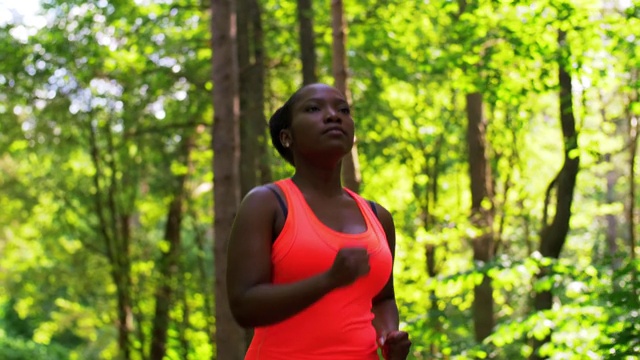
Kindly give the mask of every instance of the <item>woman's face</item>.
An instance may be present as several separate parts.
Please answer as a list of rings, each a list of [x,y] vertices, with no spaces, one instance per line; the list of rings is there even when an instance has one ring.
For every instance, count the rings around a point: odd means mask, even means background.
[[[292,119],[290,129],[282,131],[280,139],[284,143],[289,143],[293,153],[307,157],[320,157],[324,160],[330,160],[334,157],[338,160],[351,151],[354,141],[354,123],[350,113],[350,108],[343,94],[335,88],[321,84],[313,84],[302,89],[297,100],[293,105],[291,113]]]

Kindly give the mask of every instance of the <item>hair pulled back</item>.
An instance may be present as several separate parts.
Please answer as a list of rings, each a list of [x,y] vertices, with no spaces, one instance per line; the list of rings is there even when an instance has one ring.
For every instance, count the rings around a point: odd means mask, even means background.
[[[303,87],[296,91],[281,107],[276,110],[269,120],[269,127],[272,143],[278,152],[286,161],[295,166],[293,159],[293,155],[290,149],[284,147],[280,140],[280,132],[291,127],[293,108],[296,102]]]

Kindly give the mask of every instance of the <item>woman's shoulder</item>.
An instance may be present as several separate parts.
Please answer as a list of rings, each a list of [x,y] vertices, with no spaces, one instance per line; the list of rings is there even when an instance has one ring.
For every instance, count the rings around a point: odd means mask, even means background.
[[[269,198],[273,198],[273,191],[279,192],[280,190],[278,186],[273,182],[269,183],[258,185],[249,190],[245,196],[244,195],[243,201],[251,201],[249,202],[258,201],[263,201]]]
[[[278,186],[273,183],[268,183],[266,184],[258,185],[251,189],[244,197],[241,204],[241,208],[254,208],[259,211],[261,209],[271,208],[275,205],[277,205],[277,199],[274,195],[274,193],[281,195],[281,191]]]
[[[376,201],[362,197],[362,199],[366,201],[371,207],[374,213],[383,226],[383,227],[387,228],[389,226],[393,227],[394,225],[393,218],[389,210],[385,207]]]

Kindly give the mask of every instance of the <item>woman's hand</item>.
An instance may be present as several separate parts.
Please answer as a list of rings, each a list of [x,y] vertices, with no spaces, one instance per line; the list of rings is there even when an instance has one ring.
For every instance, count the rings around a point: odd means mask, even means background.
[[[406,360],[410,350],[411,345],[411,341],[409,339],[408,333],[401,331],[392,331],[383,336],[379,340],[379,344],[382,350],[382,354],[385,360]]]
[[[327,274],[331,280],[331,283],[336,287],[340,287],[352,284],[354,282],[359,278],[368,274],[370,270],[369,260],[369,256],[365,247],[346,247],[339,250],[330,269]]]

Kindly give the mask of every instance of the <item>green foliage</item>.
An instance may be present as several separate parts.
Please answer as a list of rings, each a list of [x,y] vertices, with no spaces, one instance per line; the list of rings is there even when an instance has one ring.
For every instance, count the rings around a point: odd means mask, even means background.
[[[391,209],[398,229],[396,292],[404,328],[412,334],[414,359],[457,358],[524,359],[532,353],[532,339],[552,338],[542,351],[552,359],[629,358],[639,352],[638,262],[630,263],[629,230],[629,197],[629,123],[638,109],[638,2],[564,1],[436,1],[360,0],[345,3],[350,80],[363,182],[363,195]],[[0,359],[110,359],[118,353],[117,291],[130,285],[133,323],[131,359],[142,359],[148,351],[162,255],[170,249],[165,234],[168,208],[181,174],[187,177],[178,274],[171,282],[176,294],[170,310],[168,358],[207,359],[216,350],[209,337],[214,329],[212,245],[211,140],[209,17],[206,2],[186,1],[43,1],[47,20],[35,27],[12,21],[0,24],[0,284],[7,292],[0,295]],[[578,180],[569,236],[560,260],[542,259],[537,254],[546,188],[562,164],[562,133],[558,124],[557,61],[560,51],[568,51],[580,134],[581,173]],[[488,264],[473,264],[470,239],[479,231],[468,221],[470,201],[466,140],[465,95],[473,90],[483,93],[487,122],[488,154],[494,179],[496,258]],[[263,10],[267,79],[265,87],[267,117],[301,84],[295,1],[264,0]],[[486,275],[492,279],[497,326],[485,343],[475,343],[472,319],[473,287]],[[331,83],[331,28],[328,2],[313,2],[320,81]],[[131,231],[123,265],[108,255],[108,235],[117,238],[119,215],[128,219]],[[534,313],[532,293],[549,289],[555,294],[552,310]],[[291,168],[272,151],[272,169],[275,178],[291,175]],[[96,208],[97,200],[112,207],[103,224]],[[181,145],[191,140],[190,163],[185,162]],[[567,30],[567,44],[557,45],[557,29]],[[113,275],[122,268],[130,281],[128,285]],[[541,266],[550,269],[546,277],[535,280]]]
[[[69,358],[69,354],[68,350],[56,344],[48,345],[39,344],[32,341],[18,338],[7,337],[0,335],[0,358],[7,360],[64,360]]]
[[[638,275],[640,272],[640,261],[635,259],[635,262],[630,262],[625,266],[615,271],[610,282],[614,290],[602,294],[602,299],[606,306],[609,317],[604,331],[606,339],[599,347],[604,356],[610,359],[627,359],[628,357],[640,354],[640,278]]]

